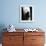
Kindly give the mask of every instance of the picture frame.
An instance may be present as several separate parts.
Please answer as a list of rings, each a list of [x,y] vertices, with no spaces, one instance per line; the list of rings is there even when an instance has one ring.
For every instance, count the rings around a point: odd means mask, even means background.
[[[32,5],[20,5],[20,22],[33,22],[34,20],[34,6]]]

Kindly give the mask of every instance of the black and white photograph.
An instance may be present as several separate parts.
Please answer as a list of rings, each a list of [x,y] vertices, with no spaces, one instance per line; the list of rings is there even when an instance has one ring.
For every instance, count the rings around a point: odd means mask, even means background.
[[[21,22],[31,22],[33,19],[33,13],[32,15],[33,10],[32,6],[21,6],[20,8],[21,12],[20,10],[20,16]]]

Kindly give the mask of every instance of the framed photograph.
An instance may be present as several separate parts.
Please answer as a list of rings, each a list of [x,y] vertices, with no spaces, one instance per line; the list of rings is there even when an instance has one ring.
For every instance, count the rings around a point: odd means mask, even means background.
[[[21,5],[20,8],[20,22],[30,22],[34,21],[34,7],[31,5]]]

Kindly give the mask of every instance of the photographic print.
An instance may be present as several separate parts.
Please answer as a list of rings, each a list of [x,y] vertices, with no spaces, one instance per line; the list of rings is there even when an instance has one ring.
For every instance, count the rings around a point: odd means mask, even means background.
[[[29,22],[33,21],[33,7],[30,5],[31,6],[27,5],[29,6],[23,5],[21,5],[20,8],[20,21],[23,22]]]

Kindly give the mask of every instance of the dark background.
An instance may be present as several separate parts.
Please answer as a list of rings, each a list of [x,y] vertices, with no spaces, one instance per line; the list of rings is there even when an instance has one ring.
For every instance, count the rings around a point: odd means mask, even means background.
[[[24,20],[28,20],[29,16],[30,18],[31,21],[32,19],[32,7],[28,7],[30,8],[30,15],[29,14],[29,12],[28,12],[24,14],[23,7],[21,7],[22,13],[22,18],[20,19]]]

